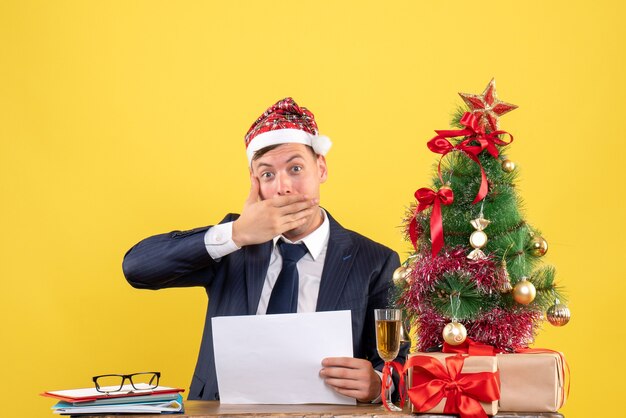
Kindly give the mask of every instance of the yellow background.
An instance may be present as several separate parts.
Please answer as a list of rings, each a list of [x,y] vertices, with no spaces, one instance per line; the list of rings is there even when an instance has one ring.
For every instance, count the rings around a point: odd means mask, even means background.
[[[415,189],[430,184],[431,166],[437,158],[424,145],[436,129],[444,129],[460,100],[456,92],[481,93],[492,75],[496,77],[499,97],[520,107],[502,118],[501,126],[516,136],[510,155],[522,171],[519,187],[529,222],[541,230],[551,245],[545,260],[557,266],[557,280],[568,289],[573,320],[561,330],[546,324],[535,345],[565,351],[572,370],[571,398],[562,412],[569,418],[613,413],[611,404],[622,399],[624,324],[624,191],[625,9],[620,1],[362,1],[340,2],[4,1],[0,4],[0,336],[0,392],[5,399],[0,416],[13,416],[12,408],[22,409],[28,417],[48,417],[53,400],[37,396],[41,391],[89,386],[92,374],[161,370],[164,384],[188,388],[197,354],[206,303],[202,288],[139,292],[126,284],[119,266],[127,248],[150,234],[216,223],[228,211],[239,211],[249,189],[242,136],[257,116],[274,101],[289,95],[314,112],[323,133],[335,140],[328,159],[331,178],[322,190],[322,204],[347,227],[357,230],[407,255],[398,226]]]

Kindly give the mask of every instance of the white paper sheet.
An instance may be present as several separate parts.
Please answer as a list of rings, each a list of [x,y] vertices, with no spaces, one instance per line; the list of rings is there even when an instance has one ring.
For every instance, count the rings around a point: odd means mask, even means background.
[[[319,373],[322,359],[328,357],[353,357],[350,310],[296,314],[264,315],[217,317],[212,319],[214,348],[220,400],[223,404],[301,404],[305,403],[356,404],[355,400],[337,393],[325,384]]]

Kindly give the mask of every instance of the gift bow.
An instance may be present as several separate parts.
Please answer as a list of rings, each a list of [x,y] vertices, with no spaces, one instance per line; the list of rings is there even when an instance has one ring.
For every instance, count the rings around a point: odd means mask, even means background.
[[[408,391],[408,395],[415,408],[420,412],[425,412],[435,407],[445,396],[446,400],[443,414],[459,414],[461,418],[486,418],[487,415],[479,402],[496,402],[500,397],[500,391],[499,372],[483,372],[467,374],[461,373],[465,358],[461,354],[445,358],[446,366],[444,367],[440,361],[432,357],[426,356],[414,356],[408,359],[405,365],[405,371],[413,367],[412,386]]]
[[[455,353],[468,354],[474,356],[495,356],[497,350],[493,346],[476,342],[469,338],[466,338],[462,344],[455,346],[451,345],[444,341],[442,352],[447,353]]]
[[[430,220],[430,226],[432,250],[433,257],[437,255],[444,243],[443,228],[441,212],[441,205],[449,205],[453,203],[454,197],[453,191],[449,187],[445,186],[436,191],[428,188],[421,188],[416,191],[414,195],[418,202],[415,214],[425,210],[431,206],[433,207]],[[409,228],[411,240],[415,249],[417,250],[416,217],[414,216],[411,221]]]
[[[474,204],[485,198],[488,192],[488,184],[486,174],[477,156],[486,149],[489,154],[496,158],[500,155],[496,145],[509,145],[513,140],[512,135],[505,131],[494,131],[487,134],[483,126],[479,125],[478,118],[472,113],[466,112],[461,119],[459,123],[466,128],[459,130],[436,130],[437,136],[433,137],[427,144],[428,148],[432,151],[436,153],[442,154],[439,163],[438,170],[438,174],[442,182],[441,169],[441,163],[445,155],[454,150],[464,152],[467,156],[478,164],[481,172],[481,182],[478,193],[472,203]],[[465,136],[468,138],[453,146],[448,139],[461,136]],[[497,136],[501,134],[508,135],[510,139],[508,142],[504,141]],[[478,143],[478,145],[469,145],[472,143]]]

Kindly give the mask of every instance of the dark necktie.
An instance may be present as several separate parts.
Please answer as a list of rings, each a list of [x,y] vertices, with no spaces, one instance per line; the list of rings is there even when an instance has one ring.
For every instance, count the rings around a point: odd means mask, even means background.
[[[297,263],[307,252],[307,248],[303,243],[299,244],[290,244],[280,240],[278,243],[282,258],[282,267],[272,291],[266,313],[268,314],[289,313],[293,313],[297,312],[299,281],[298,272],[296,267]]]

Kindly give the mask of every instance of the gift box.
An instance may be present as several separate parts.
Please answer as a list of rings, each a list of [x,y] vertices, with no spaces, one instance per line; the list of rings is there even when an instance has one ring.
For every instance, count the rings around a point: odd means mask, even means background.
[[[458,414],[462,417],[470,415],[495,415],[498,411],[499,383],[496,356],[471,356],[460,354],[438,353],[416,353],[409,355],[404,370],[408,370],[407,383],[407,393],[411,401],[412,412]]]
[[[564,359],[561,353],[537,350],[537,352],[514,354],[500,354],[496,355],[501,383],[501,394],[498,408],[502,411],[513,412],[525,411],[540,412],[555,412],[565,404],[565,382]]]

